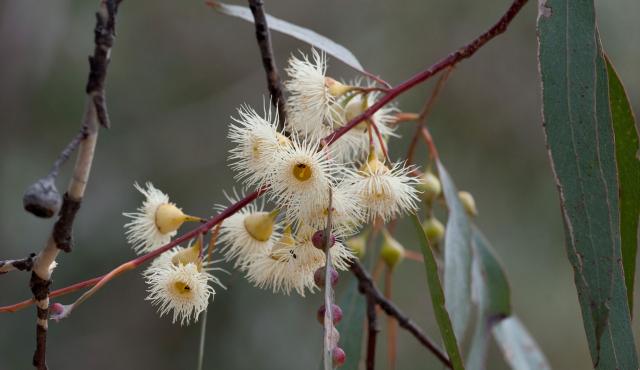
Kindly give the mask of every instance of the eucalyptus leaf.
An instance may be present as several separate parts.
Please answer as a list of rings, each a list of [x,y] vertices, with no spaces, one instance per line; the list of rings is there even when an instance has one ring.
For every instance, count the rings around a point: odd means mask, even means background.
[[[596,369],[638,369],[638,364],[633,335],[631,330],[626,288],[621,264],[620,211],[613,128],[609,100],[609,87],[607,70],[600,44],[593,1],[575,1],[547,0],[540,4],[538,22],[539,60],[543,94],[543,107],[544,125],[550,157],[560,196],[569,259],[573,267],[584,324],[593,364]]]
[[[496,341],[502,352],[506,361],[513,370],[550,370],[551,368],[546,358],[537,344],[516,316],[511,316],[496,324],[493,328],[493,331]]]
[[[638,240],[638,227],[640,215],[640,181],[639,138],[634,115],[624,87],[609,57],[605,54],[609,84],[609,96],[615,140],[616,158],[618,173],[620,204],[620,210],[621,252],[627,292],[629,311],[633,313],[633,296]]]
[[[474,257],[472,273],[472,284],[473,292],[472,297],[477,306],[478,312],[476,323],[470,346],[469,354],[467,358],[467,370],[484,370],[491,334],[491,330],[493,326],[511,314],[510,287],[503,269],[488,241],[478,228],[473,225],[472,230],[472,243],[474,251]]]
[[[343,46],[326,37],[306,28],[285,21],[267,14],[266,17],[270,29],[293,37],[318,48],[333,56],[354,69],[367,74],[363,67],[352,52]],[[217,1],[208,1],[207,3],[214,9],[223,14],[239,18],[252,23],[255,21],[249,8],[241,6],[225,4]]]
[[[449,214],[446,227],[444,243],[444,287],[446,302],[446,307],[451,317],[455,334],[459,344],[463,341],[467,328],[471,311],[471,274],[472,264],[471,231],[470,221],[465,210],[458,197],[458,190],[441,162],[437,159],[437,168]]]
[[[431,299],[436,318],[445,347],[454,370],[464,369],[460,352],[450,317],[445,306],[445,297],[439,277],[437,264],[429,243],[420,221],[416,215],[412,215],[411,218],[417,231],[419,243],[424,257],[424,262]]]

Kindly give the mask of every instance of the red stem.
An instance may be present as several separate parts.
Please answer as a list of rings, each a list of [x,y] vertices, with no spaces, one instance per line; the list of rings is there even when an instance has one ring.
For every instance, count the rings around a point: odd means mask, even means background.
[[[515,16],[527,2],[529,0],[515,0],[511,5],[507,11],[491,28],[465,46],[453,52],[433,65],[391,89],[379,100],[364,112],[347,123],[346,125],[325,137],[326,142],[329,144],[337,140],[352,128],[359,123],[370,117],[378,110],[401,94],[412,88],[416,85],[425,81],[445,68],[453,66],[462,60],[470,57],[480,48],[489,41],[506,30],[509,24]]]

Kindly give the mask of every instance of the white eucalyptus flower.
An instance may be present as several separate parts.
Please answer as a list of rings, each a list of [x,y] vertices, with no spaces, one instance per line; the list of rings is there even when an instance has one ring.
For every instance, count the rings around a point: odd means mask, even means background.
[[[195,217],[184,214],[181,209],[169,201],[169,197],[148,182],[146,185],[146,189],[141,187],[136,183],[134,187],[146,197],[142,205],[136,212],[130,213],[124,213],[122,214],[132,220],[125,225],[127,241],[131,244],[133,248],[137,253],[142,254],[157,249],[157,248],[170,242],[171,238],[176,235],[177,231],[184,222],[189,221],[201,221],[200,218]]]
[[[271,199],[281,207],[286,208],[288,216],[297,213],[296,209],[321,203],[328,196],[329,190],[335,181],[335,173],[338,168],[334,160],[330,159],[331,153],[326,148],[319,151],[317,146],[308,141],[304,142],[293,140],[292,145],[281,152],[273,165],[274,169],[269,179]]]
[[[251,203],[233,215],[223,221],[218,238],[219,243],[222,245],[221,252],[224,254],[227,261],[235,260],[234,267],[242,270],[246,270],[247,266],[257,257],[268,253],[271,249],[274,242],[280,238],[279,225],[276,221],[278,211],[267,212],[263,211],[263,205],[258,205]],[[228,197],[231,203],[235,203],[234,197]],[[224,206],[218,206],[218,208],[224,208]]]
[[[365,220],[365,215],[362,207],[359,203],[358,196],[352,192],[352,188],[343,181],[332,188],[331,213],[333,234],[339,237],[344,237],[353,235]],[[312,230],[321,230],[326,227],[329,210],[329,194],[317,204],[309,204],[305,207],[299,207],[294,210],[296,213],[290,216],[290,221],[296,225],[296,229],[300,229],[299,225],[302,224],[309,226]],[[353,176],[350,169],[344,168],[341,172],[347,176]]]
[[[305,289],[314,290],[316,286],[313,280],[313,271],[309,272],[301,263],[303,257],[308,260],[308,255],[298,255],[299,252],[306,252],[306,250],[300,251],[297,250],[296,242],[292,235],[290,227],[287,227],[279,240],[275,242],[271,250],[256,258],[253,261],[248,267],[247,274],[247,279],[258,288],[265,289],[269,289],[276,293],[282,292],[288,295],[294,290],[302,296],[305,296]]]
[[[418,192],[415,186],[419,183],[418,179],[409,175],[411,169],[403,166],[399,163],[394,164],[390,169],[377,159],[375,151],[371,151],[368,161],[349,179],[345,179],[352,193],[357,195],[359,202],[365,209],[366,218],[372,222],[377,216],[386,222],[403,212],[415,212],[417,208]]]
[[[180,321],[181,325],[189,324],[192,320],[197,323],[199,314],[206,309],[210,298],[215,294],[215,290],[209,283],[221,285],[219,280],[209,273],[204,271],[195,263],[180,264],[176,265],[171,263],[166,265],[151,268],[145,279],[149,286],[147,290],[149,294],[146,299],[151,301],[153,305],[157,305],[161,317],[173,311],[173,323]]]
[[[278,119],[277,110],[272,120],[271,109],[265,112],[265,117],[261,116],[248,106],[242,106],[238,111],[239,118],[232,118],[238,125],[230,125],[228,137],[235,145],[230,151],[229,159],[231,163],[230,167],[236,172],[236,179],[245,181],[246,185],[261,185],[268,176],[272,168],[273,162],[279,151],[289,146],[290,140],[277,131]]]
[[[290,79],[284,83],[290,94],[287,101],[288,113],[288,125],[293,131],[317,140],[326,134],[327,128],[330,132],[334,127],[334,122],[340,115],[340,106],[336,104],[336,98],[347,92],[351,88],[326,76],[326,56],[323,52],[319,53],[313,48],[312,53],[313,61],[303,54],[301,59],[292,56],[286,69]]]

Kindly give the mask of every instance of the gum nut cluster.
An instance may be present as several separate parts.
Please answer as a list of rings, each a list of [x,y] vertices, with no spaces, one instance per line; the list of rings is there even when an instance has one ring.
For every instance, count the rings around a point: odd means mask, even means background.
[[[324,248],[314,247],[313,234],[326,228],[329,213],[331,217],[332,234],[336,241],[330,248],[332,266],[339,270],[348,269],[351,259],[355,258],[350,248],[345,246],[344,240],[358,232],[364,224],[377,219],[387,221],[416,210],[418,200],[417,179],[409,175],[412,170],[399,163],[388,163],[380,153],[384,140],[394,136],[392,125],[396,108],[385,107],[329,144],[322,140],[376,103],[379,95],[358,81],[351,84],[342,83],[326,75],[327,63],[325,54],[312,50],[311,55],[291,56],[286,69],[289,78],[284,82],[288,92],[286,122],[279,128],[277,114],[266,108],[260,114],[247,105],[240,106],[230,125],[228,137],[232,144],[228,160],[237,180],[246,188],[257,187],[264,189],[266,202],[272,206],[265,210],[265,202],[248,206],[222,222],[219,238],[225,258],[233,263],[257,287],[288,294],[294,291],[303,296],[318,289],[313,274],[327,263]],[[240,197],[236,194],[228,199],[233,203]],[[375,126],[381,135],[380,140],[371,125]]]
[[[177,246],[161,254],[143,274],[148,286],[148,293],[147,299],[157,306],[161,316],[172,313],[174,323],[179,321],[183,325],[196,322],[200,313],[204,311],[215,293],[213,285],[223,286],[218,278],[211,274],[218,268],[211,267],[213,261],[203,261],[202,244],[200,240],[191,246],[184,248]],[[146,197],[142,205],[135,213],[123,213],[132,220],[125,225],[127,239],[137,253],[145,253],[152,252],[170,242],[184,222],[201,220],[200,218],[186,215],[173,203],[169,202],[169,197],[148,182],[144,188],[135,183],[135,187]]]

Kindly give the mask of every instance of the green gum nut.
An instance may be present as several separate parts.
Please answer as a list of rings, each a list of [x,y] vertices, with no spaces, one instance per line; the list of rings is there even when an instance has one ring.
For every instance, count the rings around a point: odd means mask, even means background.
[[[477,209],[475,200],[473,196],[469,192],[465,191],[460,191],[458,194],[460,200],[467,213],[471,216],[476,216],[478,215],[478,211]]]
[[[435,244],[440,243],[444,239],[445,231],[445,227],[436,217],[431,217],[423,222],[422,226],[425,234],[430,243]]]
[[[436,198],[441,194],[442,188],[440,181],[433,173],[427,172],[422,176],[418,185],[418,191],[420,189],[422,198],[427,201],[432,201]]]
[[[380,256],[390,269],[392,269],[400,263],[404,259],[405,255],[405,248],[385,230],[383,232],[383,240],[382,247],[380,252]]]

